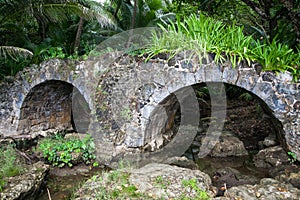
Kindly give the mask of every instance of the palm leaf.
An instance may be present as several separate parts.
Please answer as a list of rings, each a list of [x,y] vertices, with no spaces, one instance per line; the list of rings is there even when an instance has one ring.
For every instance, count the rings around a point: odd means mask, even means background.
[[[41,17],[43,21],[60,22],[66,19],[71,15],[77,15],[89,20],[92,19],[98,19],[99,24],[103,27],[117,28],[116,22],[112,14],[105,10],[103,5],[97,2],[89,0],[60,0],[59,2],[54,0],[46,1],[48,0],[37,0],[33,1],[27,0],[14,0],[16,1],[8,0],[9,1],[0,0],[0,10],[1,14],[0,19],[0,25],[8,20],[21,16],[23,18],[37,16]]]
[[[101,27],[107,27],[116,29],[117,26],[115,21],[111,13],[110,13],[104,9],[99,4],[98,6],[93,4],[88,7],[77,3],[68,2],[70,3],[60,4],[47,4],[43,5],[41,12],[43,14],[46,19],[48,19],[53,22],[59,22],[65,19],[66,19],[71,15],[77,15],[82,17],[88,20],[95,19],[98,21]]]
[[[19,57],[32,57],[33,55],[34,54],[30,51],[26,49],[18,47],[10,46],[0,46],[0,58],[3,57],[6,59],[8,57],[9,57],[16,61]]]

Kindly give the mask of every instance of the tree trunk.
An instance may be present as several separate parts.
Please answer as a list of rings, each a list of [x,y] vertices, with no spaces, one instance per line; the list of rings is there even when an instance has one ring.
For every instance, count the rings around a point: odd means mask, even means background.
[[[114,12],[113,16],[116,18],[117,18],[118,11],[120,10],[122,3],[122,1],[121,0],[117,2],[117,6]]]
[[[138,1],[139,0],[134,0],[134,10],[132,18],[132,19],[131,23],[132,21],[131,28],[132,30],[135,26],[137,13]]]
[[[127,40],[126,48],[129,48],[130,47],[133,33],[133,30],[135,26],[137,11],[138,4],[138,0],[134,0],[134,10],[131,23],[131,29],[129,35],[128,42]]]
[[[79,23],[78,26],[75,40],[74,44],[74,48],[73,50],[75,53],[78,49],[80,44],[80,39],[83,29],[84,20],[83,17],[80,17]]]

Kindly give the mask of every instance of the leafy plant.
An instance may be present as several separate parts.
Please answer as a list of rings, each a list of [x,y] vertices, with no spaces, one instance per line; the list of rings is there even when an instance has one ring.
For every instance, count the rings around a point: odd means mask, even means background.
[[[150,45],[147,52],[150,56],[165,52],[171,53],[172,56],[183,50],[194,50],[202,57],[206,55],[206,53],[211,52],[215,53],[215,61],[225,61],[228,55],[234,66],[237,61],[241,61],[242,59],[251,60],[247,53],[250,47],[252,38],[250,37],[246,37],[243,33],[243,28],[234,25],[227,27],[221,22],[200,14],[199,17],[195,15],[183,19],[182,21],[178,18],[176,22],[171,24],[165,28],[161,24],[162,34],[153,33],[153,41]]]
[[[240,62],[244,60],[249,64],[253,61],[257,61],[263,66],[263,70],[282,71],[289,71],[294,75],[294,79],[298,80],[300,72],[299,66],[300,62],[300,54],[289,48],[287,45],[280,43],[274,38],[270,44],[265,41],[261,41],[253,39],[252,36],[246,36],[243,32],[243,27],[239,27],[234,24],[227,26],[220,21],[217,21],[200,13],[200,16],[193,15],[186,17],[182,21],[178,18],[175,23],[171,22],[166,26],[160,25],[162,32],[158,33],[154,31],[152,40],[144,51],[149,55],[148,59],[160,53],[168,53],[171,58],[180,52],[185,51],[192,50],[200,57],[200,61],[204,58],[208,58],[208,53],[213,53],[215,62],[223,62],[230,59],[233,68]]]
[[[207,87],[205,86],[206,87],[202,87],[196,90],[196,94],[198,98],[205,98],[209,97],[209,91]]]
[[[238,98],[242,100],[251,101],[253,100],[253,96],[249,93],[245,92],[246,93],[242,93]]]
[[[294,152],[290,152],[290,151],[287,153],[289,157],[288,159],[290,163],[293,163],[297,161],[297,156]]]
[[[62,59],[66,57],[66,54],[64,53],[62,48],[60,47],[49,47],[51,48],[44,49],[41,51],[39,56],[40,56],[44,59],[42,60],[47,60],[53,58],[60,58]]]
[[[276,37],[270,44],[266,44],[260,45],[260,41],[256,41],[255,46],[257,47],[253,49],[253,53],[255,58],[258,62],[264,66],[264,70],[281,71],[285,71],[289,69],[289,67],[293,67],[296,65],[297,59],[299,60],[298,55],[294,53],[295,52],[286,45],[278,42],[277,43]]]
[[[75,137],[65,138],[61,134],[56,134],[53,138],[46,138],[40,141],[37,150],[38,152],[42,152],[45,159],[54,166],[62,167],[66,165],[72,167],[76,159],[78,160],[82,159],[84,163],[89,164],[96,159],[95,150],[95,146],[92,136],[88,135],[81,140],[81,139]],[[93,166],[97,166],[99,164],[94,161]]]
[[[115,30],[117,25],[114,17],[106,9],[102,3],[90,0],[74,0],[70,1],[64,0],[59,1],[49,0],[30,1],[22,0],[0,0],[0,64],[0,79],[8,75],[15,75],[18,71],[31,64],[38,64],[44,60],[56,57],[77,59],[81,56],[87,58],[83,55],[88,53],[93,46],[103,40],[108,34],[103,33],[103,29],[108,30]],[[19,59],[26,60],[26,64],[20,62]]]

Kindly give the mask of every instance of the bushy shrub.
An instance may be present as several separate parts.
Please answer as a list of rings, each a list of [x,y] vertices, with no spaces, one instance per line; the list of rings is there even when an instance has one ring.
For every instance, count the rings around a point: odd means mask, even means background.
[[[74,164],[75,160],[82,159],[83,162],[87,164],[91,164],[91,162],[95,160],[96,156],[95,155],[95,145],[93,141],[93,138],[89,135],[82,139],[76,137],[64,138],[61,134],[57,134],[50,138],[45,138],[40,141],[38,146],[36,150],[38,152],[42,152],[44,158],[50,163],[54,166],[62,167],[67,165],[71,168]],[[98,165],[94,161],[93,166]]]

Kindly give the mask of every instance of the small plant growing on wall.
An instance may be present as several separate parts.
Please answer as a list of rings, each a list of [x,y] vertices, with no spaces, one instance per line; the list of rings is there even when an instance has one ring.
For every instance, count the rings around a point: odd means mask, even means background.
[[[36,151],[42,153],[45,160],[54,166],[63,167],[66,165],[70,167],[80,162],[84,162],[86,164],[91,164],[97,167],[98,163],[93,161],[96,159],[95,150],[95,145],[92,137],[89,135],[82,139],[76,137],[64,138],[61,134],[57,134],[50,138],[45,138],[40,141]]]
[[[290,151],[287,153],[289,157],[288,159],[290,163],[293,163],[297,161],[297,156],[294,152],[290,152]]]

